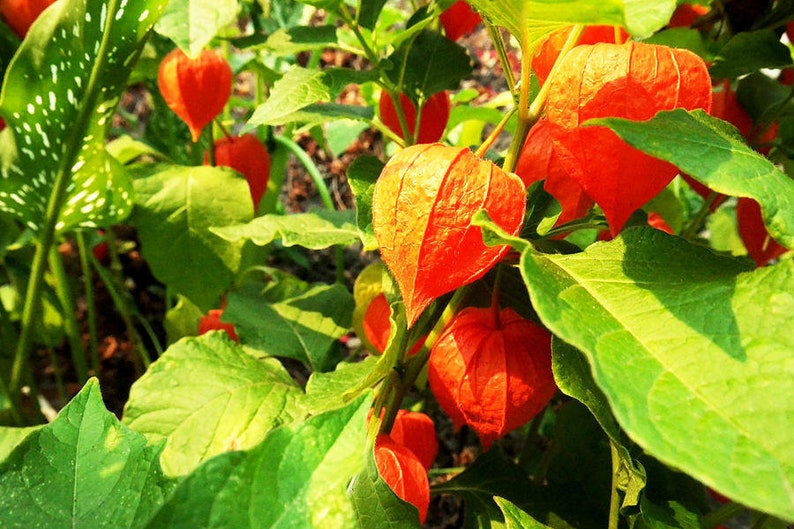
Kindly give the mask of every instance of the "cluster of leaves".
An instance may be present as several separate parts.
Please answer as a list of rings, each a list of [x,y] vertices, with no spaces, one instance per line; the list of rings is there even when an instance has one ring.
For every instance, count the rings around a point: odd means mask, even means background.
[[[109,527],[418,527],[420,522],[414,494],[394,487],[403,467],[383,465],[410,457],[386,434],[411,392],[419,404],[435,399],[424,383],[429,348],[451,340],[440,332],[462,305],[494,304],[460,314],[491,313],[489,337],[519,320],[551,334],[551,370],[561,394],[556,407],[533,405],[521,457],[508,457],[495,439],[505,431],[481,435],[485,449],[467,469],[431,486],[432,495],[454,494],[465,501],[467,527],[553,527],[628,526],[713,527],[747,506],[764,527],[781,527],[794,518],[792,423],[794,419],[794,261],[784,249],[794,247],[794,118],[791,51],[780,39],[794,12],[792,2],[715,2],[683,27],[673,27],[673,0],[470,0],[487,27],[504,70],[505,93],[474,105],[478,92],[459,88],[472,66],[441,0],[410,12],[381,0],[273,0],[269,2],[180,0],[58,0],[42,13],[26,34],[14,25],[3,32],[0,159],[0,373],[0,411],[4,425],[0,430],[0,525],[7,527],[78,525]],[[546,83],[532,73],[534,51],[558,29],[576,37],[581,25],[620,27],[635,41],[682,48],[710,63],[708,80],[734,96],[752,126],[746,131],[706,114],[700,102],[636,121],[607,116],[574,126],[579,136],[589,126],[612,147],[594,160],[608,169],[615,150],[632,147],[695,181],[691,186],[678,177],[614,224],[605,202],[582,183],[595,201],[557,226],[567,200],[539,182],[528,185],[524,217],[505,221],[476,210],[513,212],[513,175],[525,138],[548,102],[554,151],[545,150],[548,177],[553,155],[570,169],[581,145],[561,140],[555,77],[574,53],[551,60]],[[109,284],[121,312],[130,312],[122,287],[90,249],[102,228],[113,263],[119,262],[112,227],[121,224],[135,227],[146,263],[175,298],[166,318],[169,345],[133,386],[121,422],[104,408],[73,314],[75,292],[56,253],[57,242],[77,241],[86,286],[95,273]],[[233,72],[255,80],[254,98],[233,96],[214,123],[183,121],[171,112],[158,85],[158,67],[175,46],[192,58],[210,46],[224,50]],[[440,134],[446,144],[402,150],[388,160],[360,156],[347,170],[356,211],[337,211],[314,164],[293,139],[304,131],[335,156],[370,126],[383,133],[389,152]],[[293,248],[336,251],[357,244],[380,250],[387,265],[364,270],[351,293],[343,284],[311,284],[263,264],[275,252]],[[27,360],[34,346],[50,347],[68,338],[83,388],[48,425],[18,427],[38,420],[20,390],[36,388]],[[452,168],[472,144],[507,170],[469,163],[477,175],[468,180],[450,170],[466,191],[447,203],[437,198],[445,179],[408,198],[399,194],[407,171],[394,167],[419,151],[426,169],[453,150]],[[261,197],[236,170],[211,165],[217,130],[249,133],[269,146],[267,191]],[[448,252],[456,242],[440,237],[425,262],[418,257],[426,235],[397,216],[429,201],[443,219],[456,219],[456,207],[470,214],[460,255]],[[323,197],[324,210],[284,216],[278,201],[289,153],[306,165]],[[113,117],[123,92],[132,84],[148,87],[153,113],[135,137],[114,128]],[[741,198],[759,204],[761,251],[776,241],[783,251],[752,262],[741,241],[736,212]],[[366,336],[368,305],[385,293],[389,332]],[[323,49],[363,57],[366,68],[320,67]],[[350,355],[342,343],[352,328],[368,346],[379,340],[381,356]],[[301,362],[310,375],[301,385],[284,368],[283,357]],[[710,511],[706,486],[738,502]],[[447,125],[424,137],[423,110]],[[520,72],[514,72],[506,34],[520,44]],[[337,97],[352,84],[364,104],[340,103]],[[513,136],[506,153],[488,151],[498,134]],[[662,217],[672,235],[648,226],[651,212]],[[502,184],[486,207],[487,174]],[[459,226],[443,225],[428,236],[447,235]],[[394,190],[377,189],[382,169]],[[459,409],[456,422],[465,423],[477,414]],[[629,178],[613,188],[615,194],[633,186]],[[451,360],[433,368],[439,381]],[[573,66],[560,80],[582,74]],[[232,106],[249,118],[240,124]],[[415,478],[427,463],[406,472]]]

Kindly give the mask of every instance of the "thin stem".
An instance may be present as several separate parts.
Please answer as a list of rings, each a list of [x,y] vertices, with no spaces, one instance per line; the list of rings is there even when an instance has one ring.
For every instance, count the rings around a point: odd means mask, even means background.
[[[689,240],[693,239],[702,228],[706,218],[710,214],[712,205],[719,195],[717,192],[711,192],[695,216],[682,233],[682,238]]]
[[[618,529],[619,521],[620,497],[618,489],[621,466],[620,458],[614,442],[610,441],[610,447],[612,463],[612,479],[611,486],[610,507],[608,529]]]
[[[484,20],[486,29],[494,46],[501,64],[504,77],[509,92],[514,94],[515,88],[515,79],[514,74],[502,33],[498,27],[491,24]]]
[[[64,385],[61,371],[56,354],[52,347],[47,347],[48,352],[50,359],[50,363],[52,367],[55,381],[56,389],[59,398],[62,405],[64,405],[68,400]]]
[[[86,84],[84,104],[80,108],[73,128],[70,132],[72,140],[66,143],[66,148],[48,200],[45,219],[39,238],[32,265],[23,311],[20,336],[15,354],[9,386],[9,397],[13,403],[17,402],[23,371],[33,344],[33,334],[35,322],[39,315],[41,304],[41,294],[48,255],[55,239],[56,227],[72,174],[72,170],[83,146],[82,140],[94,114],[99,91],[99,72],[103,71],[109,56],[109,40],[120,0],[110,0],[106,18],[106,29],[96,54],[97,60]]]
[[[133,323],[132,312],[128,299],[129,293],[125,291],[119,292],[117,285],[123,285],[122,272],[122,267],[115,242],[115,236],[110,229],[107,233],[109,254],[111,261],[111,272],[104,268],[92,254],[90,258],[94,268],[106,287],[117,310],[121,316],[129,337],[136,351],[140,363],[139,368],[148,369],[151,361],[146,351],[139,334]]]
[[[482,158],[501,133],[509,120],[514,116],[518,109],[514,107],[504,114],[501,120],[475,152],[475,156]]]
[[[88,379],[88,370],[86,358],[86,352],[83,346],[76,316],[74,297],[69,282],[69,278],[65,270],[61,256],[56,247],[51,247],[49,262],[51,270],[55,277],[55,287],[60,306],[66,335],[69,342],[72,361],[78,383],[82,386]]]
[[[322,203],[327,210],[332,211],[336,209],[332,198],[322,175],[317,167],[307,153],[297,144],[288,138],[280,135],[273,137],[273,140],[285,147],[294,154],[306,169],[316,187]],[[340,284],[344,284],[344,253],[341,247],[335,248],[336,270],[336,281]]]
[[[81,270],[84,280],[84,291],[87,310],[87,318],[89,337],[89,352],[91,360],[91,369],[94,375],[98,377],[100,370],[100,364],[98,348],[97,318],[93,284],[93,277],[88,255],[89,250],[83,232],[77,231],[76,238],[80,259]]]

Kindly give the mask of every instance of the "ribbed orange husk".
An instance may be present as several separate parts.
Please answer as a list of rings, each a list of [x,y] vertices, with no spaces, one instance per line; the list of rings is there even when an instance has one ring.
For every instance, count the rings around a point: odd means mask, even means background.
[[[433,421],[429,416],[423,413],[400,409],[397,413],[390,435],[393,440],[411,450],[421,462],[425,469],[429,470],[435,461],[438,451],[438,444]]]
[[[0,0],[0,12],[6,22],[20,38],[24,38],[32,24],[45,9],[56,0]]]
[[[456,427],[466,424],[475,430],[485,450],[497,439],[527,422],[544,409],[556,390],[551,367],[550,335],[546,330],[523,318],[510,308],[503,309],[498,314],[491,308],[470,307],[461,311],[452,321],[435,344],[431,352],[428,369],[429,384],[440,405],[453,420]]]
[[[259,203],[267,188],[270,170],[270,159],[268,151],[264,144],[253,134],[245,134],[241,136],[234,136],[221,138],[215,141],[215,165],[229,167],[245,176],[248,184],[254,205],[254,211],[256,211]]]
[[[548,121],[544,116],[533,126],[528,135],[517,162],[515,172],[522,180],[527,188],[532,183],[539,180],[545,180],[544,189],[553,196],[560,204],[562,210],[555,224],[559,225],[583,217],[594,204],[592,200],[578,183],[570,177],[562,166],[554,152],[549,127]]]
[[[158,87],[166,103],[189,127],[193,141],[196,142],[203,128],[221,112],[231,96],[232,79],[232,71],[227,61],[215,50],[204,50],[195,58],[190,58],[181,50],[177,48],[165,56],[158,69]]]
[[[602,44],[575,47],[564,59],[559,73],[551,80],[547,109],[554,149],[564,168],[601,207],[609,223],[612,234],[616,235],[632,213],[661,191],[678,172],[674,166],[645,154],[629,146],[605,126],[580,126],[591,118],[618,117],[641,121],[653,117],[657,112],[677,108],[711,110],[711,82],[704,61],[690,51],[628,41],[624,45]]]
[[[387,434],[380,434],[376,439],[374,453],[374,457],[379,474],[397,496],[416,507],[419,512],[419,517],[421,524],[425,520],[429,504],[429,482],[425,468],[417,457],[411,450],[396,442]]]
[[[525,188],[518,176],[504,171],[492,163],[479,158],[466,148],[455,148],[437,144],[420,144],[402,150],[389,160],[375,185],[372,202],[373,227],[382,258],[397,282],[404,302],[409,328],[425,308],[436,298],[482,277],[508,250],[507,246],[488,247],[483,242],[481,229],[471,223],[473,215],[484,208],[492,220],[508,233],[514,235],[520,231],[525,211]]]
[[[541,84],[545,83],[552,68],[571,31],[572,25],[556,31],[540,42],[532,58],[532,68]],[[615,43],[616,30],[614,26],[597,25],[585,27],[578,41],[579,45],[595,44],[603,42],[608,43]],[[624,30],[618,27],[618,35],[621,43],[630,35]]]

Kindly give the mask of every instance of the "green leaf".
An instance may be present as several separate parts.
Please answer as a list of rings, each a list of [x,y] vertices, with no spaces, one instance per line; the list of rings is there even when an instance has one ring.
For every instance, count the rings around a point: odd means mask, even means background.
[[[445,482],[437,483],[431,487],[431,493],[450,493],[463,498],[466,508],[466,527],[491,527],[491,522],[503,522],[502,513],[492,497],[498,496],[518,502],[524,498],[530,486],[527,476],[519,467],[504,457],[498,449],[492,449],[477,458],[474,463],[462,473]]]
[[[167,503],[163,506],[147,529],[193,529],[197,527],[232,527],[236,529],[263,529],[310,528],[341,529],[356,526],[353,508],[346,493],[349,482],[364,466],[364,448],[366,432],[366,416],[371,404],[371,398],[362,398],[339,410],[310,418],[303,423],[282,427],[271,432],[262,443],[248,452],[235,452],[222,454],[208,461],[181,482]]]
[[[132,190],[129,178],[118,163],[105,150],[106,134],[121,93],[140,52],[147,34],[167,4],[167,0],[141,0],[124,5],[106,0],[64,0],[46,10],[30,31],[7,69],[0,98],[0,111],[12,131],[16,149],[4,149],[0,179],[0,209],[10,213],[34,230],[39,230],[47,216],[48,201],[55,195],[56,230],[63,231],[79,226],[109,225],[120,221],[128,215],[132,206]]]
[[[332,47],[338,47],[337,27],[332,25],[320,25],[318,26],[298,26],[280,29],[270,35],[265,43],[264,47],[277,55],[285,55],[294,54],[310,50],[321,50]]]
[[[779,36],[772,29],[738,33],[725,44],[715,57],[712,65],[709,70],[712,78],[733,78],[758,71],[763,68],[782,68],[792,65],[792,58],[788,47],[780,41]]]
[[[417,529],[421,527],[416,507],[400,499],[380,476],[371,450],[367,456],[366,466],[359,474],[354,477],[350,487],[350,496],[357,515],[358,523],[357,527],[361,529]]]
[[[219,31],[235,21],[239,7],[238,0],[171,0],[155,28],[158,33],[170,39],[189,56],[195,57],[206,47]]]
[[[641,512],[634,526],[635,529],[702,529],[702,524],[699,515],[691,511],[681,504],[677,502],[670,501],[660,505],[654,503],[643,497],[641,504]]]
[[[0,462],[4,461],[18,445],[22,443],[30,434],[39,430],[42,426],[35,426],[22,428],[14,427],[0,427]],[[0,398],[4,398],[4,395],[0,395]]]
[[[257,108],[245,127],[246,131],[257,125],[273,125],[281,122],[290,115],[315,103],[332,101],[348,85],[352,83],[359,84],[376,79],[376,74],[371,71],[356,71],[345,68],[333,68],[322,70],[312,70],[296,66],[291,69],[278,81],[272,87],[269,98]]]
[[[358,15],[358,23],[363,27],[371,30],[375,28],[381,12],[388,0],[363,0],[359,2],[360,8]]]
[[[314,103],[286,115],[268,120],[268,125],[281,125],[291,123],[303,123],[309,126],[317,124],[324,124],[330,121],[341,120],[353,120],[362,122],[371,123],[374,117],[374,110],[370,107],[331,103]]]
[[[373,250],[378,248],[372,225],[372,214],[371,205],[374,186],[384,166],[383,162],[373,156],[359,156],[348,166],[347,177],[353,193],[356,206],[356,222],[365,250]]]
[[[256,218],[247,224],[233,225],[210,230],[229,242],[248,240],[262,247],[279,238],[284,246],[300,246],[315,250],[323,249],[338,245],[350,245],[360,240],[354,221],[355,212],[351,210],[318,210],[314,212],[288,215],[268,214]]]
[[[539,522],[508,500],[504,498],[496,496],[494,500],[501,510],[505,518],[505,529],[547,529],[549,526]]]
[[[121,424],[104,406],[96,379],[91,379],[77,396],[64,408],[53,422],[28,435],[0,466],[0,526],[10,528],[33,527],[103,527],[124,528],[141,527],[148,521],[171,487],[162,475],[158,463],[160,447],[148,445],[144,437]]]
[[[676,6],[675,0],[609,0],[594,2],[587,0],[470,0],[470,4],[496,25],[503,26],[523,43],[535,42],[562,26],[573,24],[602,25],[616,25],[625,27],[631,34],[642,38],[647,37],[668,23]]]
[[[784,260],[773,266],[749,272],[744,262],[715,255],[710,251],[650,228],[634,228],[609,243],[596,243],[583,253],[572,255],[542,255],[530,249],[522,254],[521,269],[534,306],[543,323],[555,334],[584,353],[590,362],[594,379],[608,399],[615,417],[632,439],[654,456],[745,505],[786,518],[794,518],[794,461],[790,447],[794,441],[794,431],[782,427],[794,413],[794,335],[789,331],[794,325],[794,260]]]
[[[131,388],[129,400],[125,407],[123,423],[146,436],[151,441],[166,440],[160,461],[166,475],[181,476],[190,473],[203,461],[225,451],[250,449],[262,441],[269,430],[303,413],[297,402],[303,393],[276,359],[258,360],[230,340],[224,332],[212,332],[196,338],[184,338],[169,348]]]
[[[106,146],[109,154],[115,158],[118,162],[125,165],[134,161],[140,157],[146,155],[158,158],[163,158],[163,154],[147,144],[141,141],[136,140],[128,135],[123,135],[111,141]]]
[[[736,129],[700,110],[689,112],[682,109],[659,112],[653,119],[641,122],[631,121],[618,118],[591,119],[587,124],[607,126],[631,146],[676,165],[680,170],[720,193],[728,195],[753,198],[760,203],[764,220],[772,236],[783,245],[790,248],[794,247],[794,182],[778,169],[770,161],[747,146]]]
[[[247,183],[244,178],[225,168],[207,167],[180,167],[176,166],[135,181],[136,205],[131,222],[136,226],[141,242],[143,254],[157,279],[187,297],[204,312],[219,304],[220,297],[230,284],[239,265],[242,242],[229,242],[211,233],[210,228],[247,222],[253,217],[253,208]]]
[[[363,389],[357,393],[348,396],[347,392],[352,389],[358,388],[372,371],[377,363],[379,357],[371,356],[359,362],[351,363],[339,363],[335,370],[327,373],[313,372],[306,384],[305,391],[306,393],[302,401],[302,405],[309,414],[315,415],[346,406],[350,400],[359,397],[361,393],[368,390]]]
[[[425,100],[434,94],[443,90],[458,89],[460,81],[471,73],[472,69],[471,59],[465,49],[451,41],[436,31],[423,30],[413,39],[408,40],[388,58],[391,62],[402,67],[387,70],[387,74],[395,85],[402,88],[402,92],[415,100]]]
[[[255,283],[249,283],[229,293],[227,306],[223,318],[234,323],[241,342],[272,356],[293,358],[302,362],[314,371],[327,371],[333,368],[339,360],[338,339],[349,331],[354,307],[352,296],[343,285],[302,284],[297,291],[283,292],[277,283],[266,286]]]

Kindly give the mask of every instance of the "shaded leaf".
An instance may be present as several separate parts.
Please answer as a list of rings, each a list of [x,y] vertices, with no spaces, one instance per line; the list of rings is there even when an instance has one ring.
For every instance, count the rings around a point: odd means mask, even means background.
[[[269,430],[303,413],[298,402],[303,393],[279,362],[273,359],[259,360],[248,354],[220,331],[198,337],[180,340],[165,352],[132,387],[124,413],[124,424],[146,435],[150,442],[165,439],[161,462],[164,472],[169,475],[180,476],[190,473],[203,461],[224,451],[249,449],[261,442]]]
[[[332,47],[338,46],[337,28],[332,25],[320,25],[318,26],[299,26],[282,28],[270,35],[264,45],[268,50],[280,55],[285,55],[303,52],[309,50],[320,50]]]
[[[790,248],[794,247],[794,182],[763,156],[751,149],[732,126],[701,111],[688,112],[680,109],[667,112],[661,112],[648,121],[637,122],[613,118],[592,120],[587,123],[608,126],[630,145],[651,155],[673,163],[682,171],[719,193],[734,196],[754,198],[760,204],[766,225],[773,237],[782,244]]]
[[[328,371],[339,361],[338,339],[349,331],[354,307],[352,296],[343,285],[303,284],[289,292],[280,291],[278,284],[265,287],[260,284],[250,283],[229,293],[227,307],[223,317],[234,324],[241,342],[269,355],[292,358],[300,361],[315,371]]]
[[[129,178],[118,163],[105,150],[105,137],[121,93],[143,46],[144,39],[166,5],[166,0],[141,0],[122,7],[106,0],[65,0],[47,10],[30,31],[6,71],[0,103],[0,110],[13,134],[16,149],[4,149],[0,188],[0,209],[10,213],[34,230],[39,230],[46,216],[48,202],[55,193],[56,230],[63,231],[73,227],[107,225],[121,220],[129,214],[132,204],[132,190]]]
[[[77,396],[64,408],[53,422],[30,434],[0,466],[0,525],[6,528],[39,527],[104,527],[125,528],[140,527],[149,520],[170,489],[170,485],[162,476],[158,463],[160,447],[148,445],[144,437],[121,424],[104,406],[96,379],[91,379]]]
[[[714,58],[713,63],[709,70],[713,78],[733,78],[758,71],[763,68],[783,68],[792,65],[792,58],[788,47],[780,41],[779,37],[772,29],[738,33],[723,46]]]
[[[195,57],[205,48],[221,29],[234,22],[240,6],[236,0],[171,0],[155,28],[158,33],[169,38],[190,57]]]
[[[249,188],[246,180],[229,169],[210,167],[175,167],[135,180],[136,204],[132,219],[141,241],[142,251],[156,278],[185,296],[205,312],[219,304],[220,295],[230,284],[240,262],[241,242],[229,242],[210,232],[210,228],[247,222],[251,219],[253,208]]]
[[[405,41],[388,59],[402,67],[386,71],[393,83],[401,88],[403,92],[415,101],[421,98],[424,102],[435,93],[458,88],[460,81],[472,72],[471,60],[465,49],[446,38],[436,31],[424,30],[417,34],[415,38]]]
[[[354,222],[355,211],[351,210],[334,211],[318,210],[313,212],[289,215],[267,214],[256,218],[247,224],[235,225],[212,229],[210,230],[230,242],[249,240],[260,247],[269,244],[279,238],[284,246],[292,246],[296,245],[315,250],[324,249],[336,245],[349,245],[359,241],[359,235]]]
[[[371,404],[371,398],[361,398],[344,408],[310,418],[303,423],[276,429],[259,445],[248,452],[234,452],[222,454],[206,462],[183,481],[147,528],[152,529],[192,529],[196,527],[233,527],[237,529],[277,529],[309,527],[331,529],[356,527],[354,511],[346,492],[349,482],[365,466],[364,455],[366,416]]]

